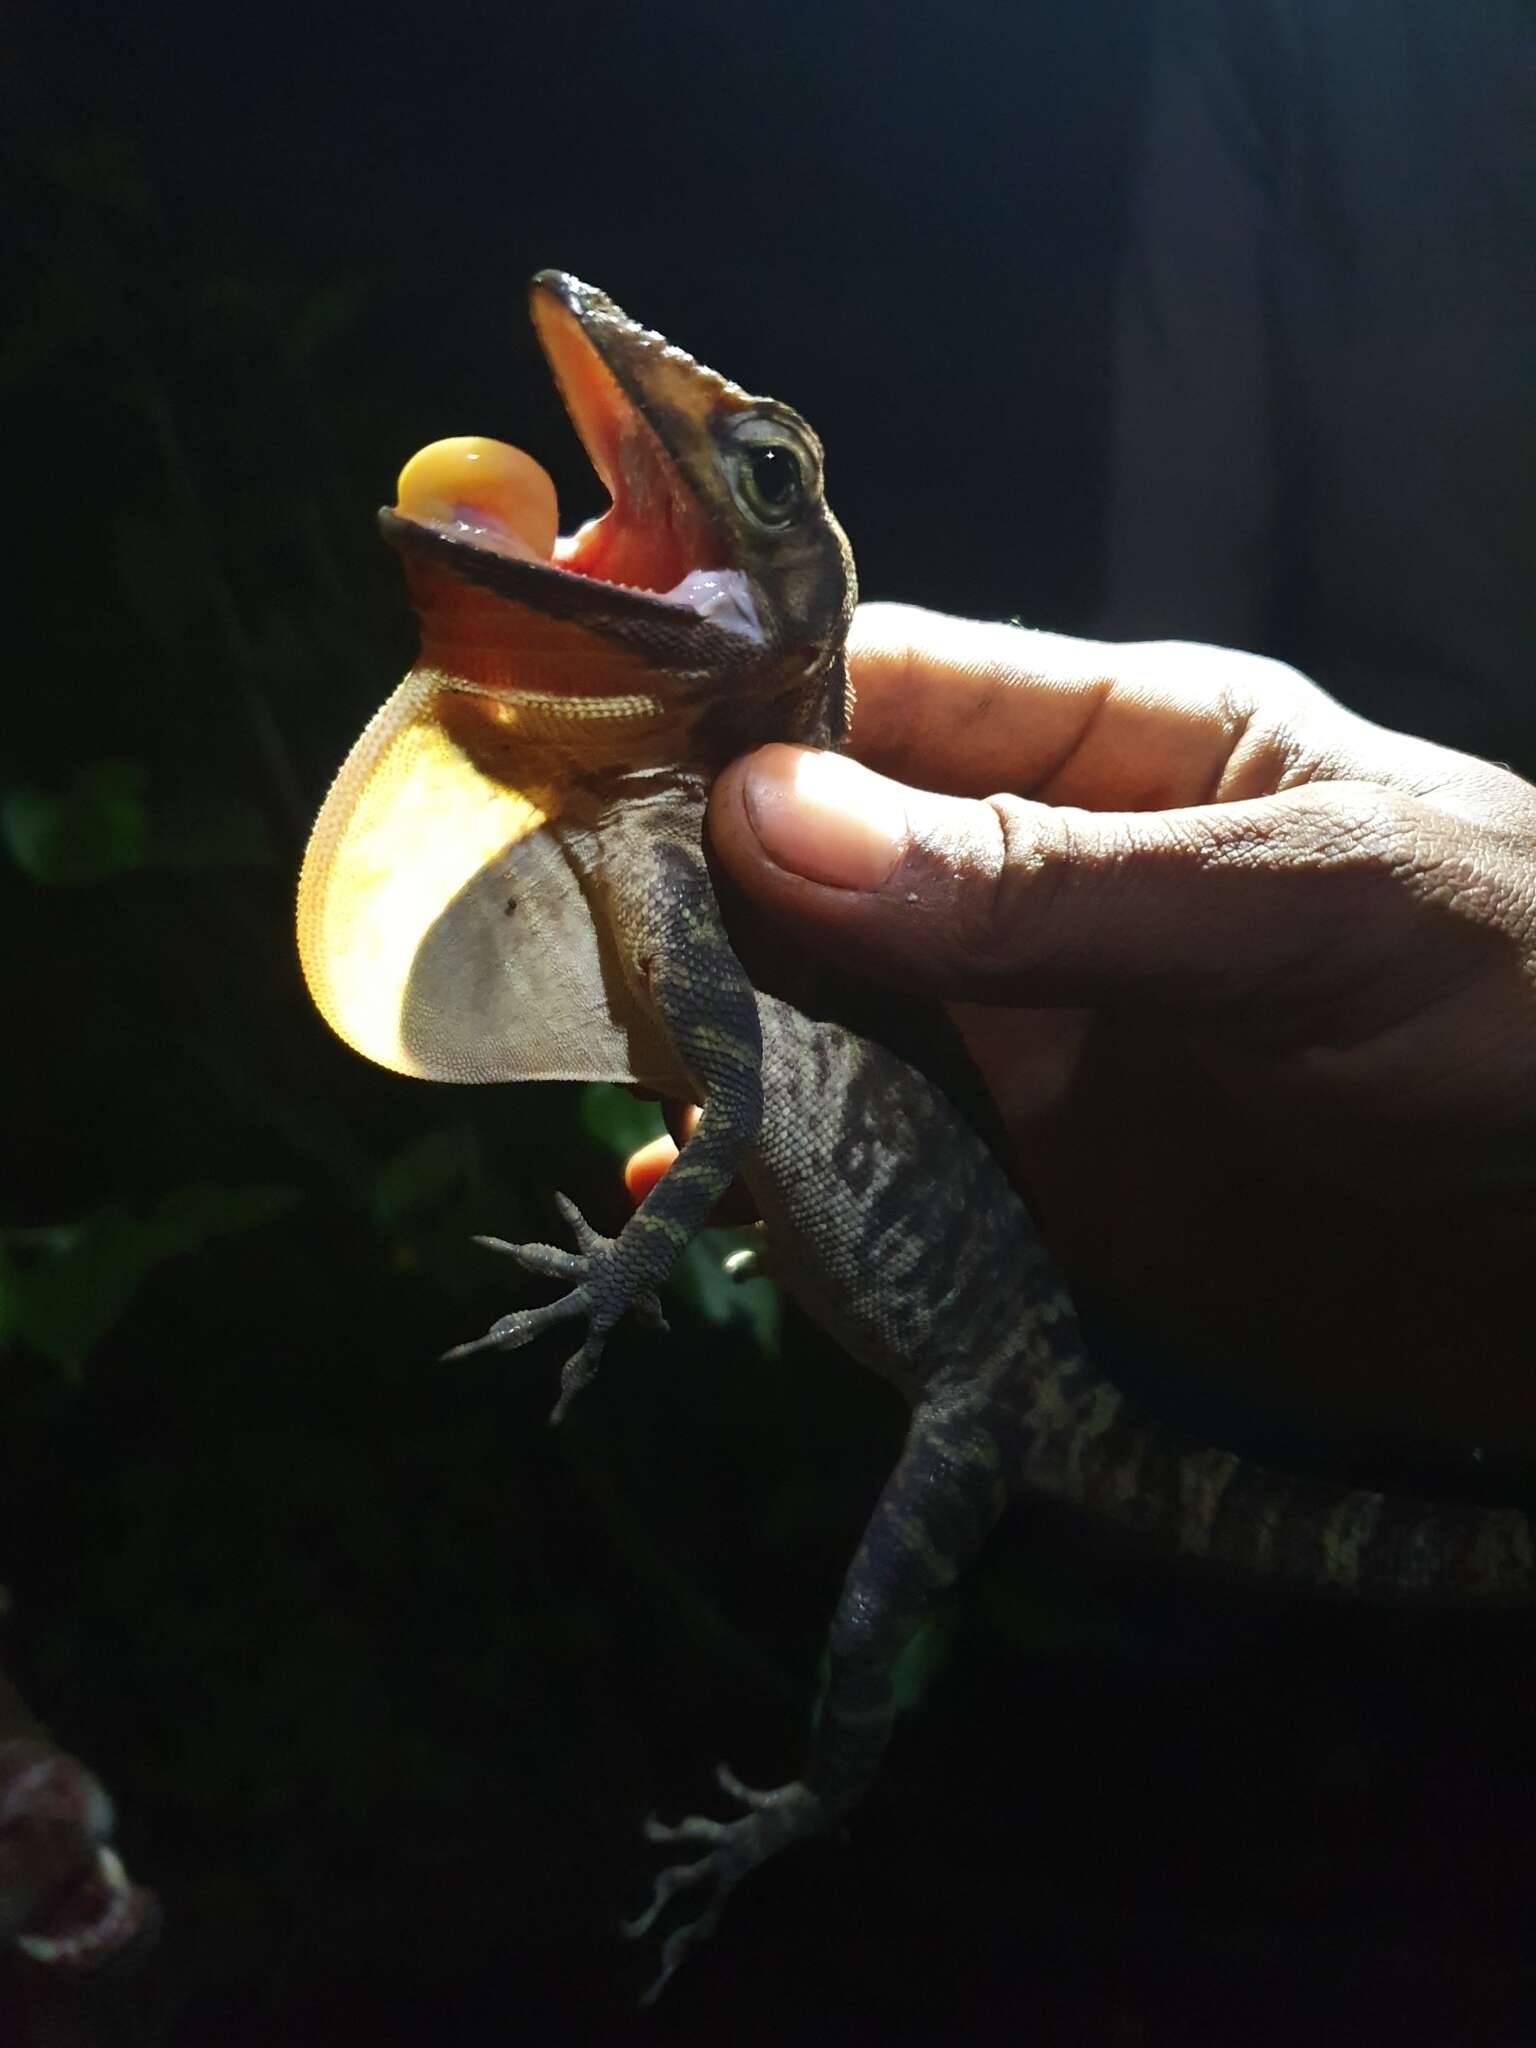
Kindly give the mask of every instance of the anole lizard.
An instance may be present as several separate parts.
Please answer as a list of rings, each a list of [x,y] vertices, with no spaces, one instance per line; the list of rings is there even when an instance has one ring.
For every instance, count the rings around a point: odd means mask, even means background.
[[[612,1240],[561,1203],[579,1249],[503,1246],[525,1268],[565,1284],[557,1301],[506,1315],[466,1350],[515,1349],[567,1319],[580,1325],[555,1415],[594,1377],[608,1335],[627,1310],[659,1318],[654,1291],[735,1176],[744,1179],[763,1218],[775,1272],[810,1315],[911,1404],[906,1442],[852,1561],[830,1628],[830,1688],[803,1775],[766,1793],[719,1775],[740,1816],[649,1826],[650,1837],[700,1853],[665,1870],[632,1932],[645,1933],[679,1891],[706,1887],[704,1910],[666,1937],[654,1997],[751,1868],[845,1815],[871,1780],[892,1726],[892,1665],[936,1596],[971,1558],[1013,1495],[1064,1500],[1185,1554],[1359,1595],[1510,1598],[1531,1590],[1536,1554],[1524,1514],[1409,1501],[1279,1477],[1144,1420],[1084,1356],[1071,1303],[999,1158],[924,1054],[853,1023],[835,984],[790,990],[741,960],[717,902],[701,840],[711,778],[732,756],[771,738],[840,747],[854,709],[844,645],[856,598],[852,554],[824,499],[821,443],[789,407],[745,394],[567,274],[545,271],[532,283],[532,317],[573,421],[614,503],[602,517],[558,544],[536,465],[495,443],[440,443],[413,464],[382,527],[403,556],[422,626],[421,658],[355,746],[319,813],[298,898],[301,957],[316,1004],[344,1039],[388,1068],[445,1081],[564,1079],[631,1082],[704,1105],[681,1157]]]

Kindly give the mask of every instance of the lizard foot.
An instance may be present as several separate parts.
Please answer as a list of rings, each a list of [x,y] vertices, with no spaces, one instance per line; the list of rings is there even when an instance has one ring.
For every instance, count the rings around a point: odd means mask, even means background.
[[[673,1930],[663,1942],[660,1969],[640,2003],[650,2006],[689,1954],[716,1930],[729,1894],[747,1874],[784,1848],[824,1831],[831,1820],[823,1803],[805,1782],[797,1780],[768,1791],[747,1788],[723,1762],[715,1772],[722,1790],[749,1810],[734,1821],[723,1822],[691,1815],[672,1827],[649,1817],[643,1830],[649,1842],[699,1845],[706,1853],[692,1861],[671,1864],[656,1877],[650,1904],[639,1916],[622,1924],[623,1934],[633,1940],[647,1935],[674,1896],[700,1885],[709,1887],[700,1912]]]
[[[586,1338],[562,1369],[560,1395],[549,1419],[558,1424],[573,1398],[596,1376],[607,1334],[626,1311],[632,1311],[645,1326],[664,1333],[668,1327],[653,1288],[635,1288],[622,1260],[619,1238],[609,1238],[591,1227],[571,1200],[557,1193],[555,1201],[579,1248],[575,1253],[542,1243],[517,1245],[488,1235],[475,1238],[476,1243],[508,1256],[526,1271],[572,1283],[566,1293],[550,1304],[512,1312],[498,1319],[483,1336],[454,1347],[442,1355],[449,1362],[486,1352],[518,1350],[561,1321],[584,1317],[587,1323]]]

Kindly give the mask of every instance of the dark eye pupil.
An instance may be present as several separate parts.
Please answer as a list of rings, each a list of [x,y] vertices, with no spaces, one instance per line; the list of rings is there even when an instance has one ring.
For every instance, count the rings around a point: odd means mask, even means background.
[[[775,510],[783,510],[792,503],[800,487],[799,467],[794,455],[781,447],[763,447],[753,452],[750,459],[753,480],[757,493],[765,504]]]

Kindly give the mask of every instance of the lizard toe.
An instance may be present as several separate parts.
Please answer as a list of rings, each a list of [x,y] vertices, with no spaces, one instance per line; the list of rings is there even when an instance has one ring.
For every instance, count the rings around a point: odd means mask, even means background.
[[[663,1943],[660,1969],[640,2003],[651,2005],[689,1954],[716,1930],[729,1894],[751,1871],[794,1842],[823,1832],[829,1821],[822,1801],[799,1779],[765,1792],[748,1787],[722,1762],[715,1773],[724,1792],[750,1810],[730,1822],[693,1814],[670,1826],[650,1816],[643,1827],[647,1841],[700,1846],[705,1852],[694,1860],[670,1864],[655,1878],[650,1903],[638,1917],[623,1924],[623,1933],[633,1940],[649,1933],[672,1900],[682,1892],[707,1887],[709,1896],[699,1912],[670,1932]]]
[[[521,1348],[559,1322],[587,1312],[584,1290],[578,1288],[553,1303],[535,1308],[515,1311],[498,1319],[481,1337],[453,1347],[442,1354],[442,1362],[456,1361],[491,1351],[511,1351]]]

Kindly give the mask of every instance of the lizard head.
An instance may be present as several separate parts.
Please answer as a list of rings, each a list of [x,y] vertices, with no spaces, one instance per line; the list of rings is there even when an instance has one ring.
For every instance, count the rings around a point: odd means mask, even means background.
[[[536,462],[501,443],[468,438],[431,445],[402,472],[399,505],[380,514],[383,532],[405,557],[423,626],[424,651],[447,670],[492,665],[499,601],[527,664],[530,613],[549,629],[543,683],[587,698],[612,694],[601,658],[570,660],[573,635],[609,648],[632,690],[637,662],[651,687],[686,717],[697,758],[718,761],[764,738],[796,738],[836,745],[846,733],[850,704],[843,647],[856,596],[851,551],[824,498],[822,447],[810,427],[785,404],[754,397],[633,320],[603,293],[560,271],[544,271],[531,284],[532,320],[566,408],[612,504],[569,537],[557,537],[553,487]],[[495,687],[490,672],[468,678],[472,686]]]

